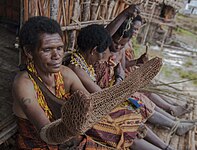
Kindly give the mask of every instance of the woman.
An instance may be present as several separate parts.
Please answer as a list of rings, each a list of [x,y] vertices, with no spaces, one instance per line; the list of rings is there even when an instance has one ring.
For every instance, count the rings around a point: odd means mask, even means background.
[[[123,90],[127,93],[137,89],[144,85],[144,83],[133,83],[133,86],[127,85],[126,82],[120,85],[102,91],[98,93],[89,94],[73,71],[67,67],[61,65],[64,54],[64,37],[59,24],[55,21],[46,17],[38,16],[29,19],[23,26],[20,32],[20,45],[28,61],[26,62],[27,68],[24,70],[19,72],[14,80],[12,92],[13,92],[13,111],[16,116],[18,125],[17,144],[17,149],[38,149],[42,150],[55,149],[55,150],[60,149],[59,145],[74,137],[78,136],[83,137],[85,132],[102,117],[109,113],[120,101],[119,97],[122,97],[122,93],[117,89],[126,86]],[[149,75],[157,73],[160,67],[158,65],[151,74],[146,74]],[[91,138],[87,138],[97,147],[105,148],[102,146],[98,146]],[[114,99],[112,93],[116,89],[116,97],[119,99]],[[79,142],[76,147],[80,149]],[[161,62],[157,58],[155,62]],[[149,81],[144,78],[146,83]],[[133,82],[132,79],[127,82]],[[154,66],[154,62],[150,67]],[[146,66],[142,69],[146,68],[150,66]]]
[[[126,74],[134,69],[135,69],[135,67],[148,61],[148,57],[147,53],[142,54],[138,59],[134,59],[134,54],[132,46],[130,42],[130,40],[133,36],[137,35],[138,31],[140,28],[142,24],[142,19],[138,12],[138,15],[132,19],[131,18],[129,19],[127,18],[123,21],[124,20],[119,17],[126,18],[121,15],[116,18],[119,18],[114,20],[106,27],[108,30],[109,26],[111,28],[109,31],[111,35],[113,40],[113,44],[110,48],[110,50],[115,57],[117,62],[121,62],[121,64],[126,73]],[[158,109],[162,108],[163,109],[168,112],[167,114],[161,110],[166,115],[172,119],[174,120],[177,118],[174,118],[185,114],[191,112],[193,108],[188,105],[189,104],[181,105],[168,103],[164,98],[154,93],[150,93],[146,92],[145,95],[154,103],[160,108],[156,108]],[[168,114],[169,113],[174,116],[168,115]],[[126,9],[122,12],[127,11]],[[116,25],[118,24],[119,26]]]
[[[151,112],[151,110],[145,110],[145,108],[137,109],[131,103],[125,102],[119,106],[114,109],[109,115],[105,117],[97,124],[96,124],[89,130],[85,133],[98,142],[107,146],[113,147],[117,149],[125,148],[138,149],[173,149],[169,147],[160,139],[148,128],[144,128],[143,121]],[[103,26],[99,25],[91,25],[81,29],[79,34],[77,40],[79,51],[71,53],[70,59],[71,58],[69,66],[79,77],[83,84],[90,93],[93,92],[101,91],[101,88],[96,84],[97,76],[94,71],[93,67],[98,60],[101,63],[105,64],[110,54],[109,49],[111,39],[110,36]],[[121,75],[117,74],[117,80],[118,82],[119,76]],[[145,113],[140,113],[141,110]],[[116,69],[120,70],[121,68]]]

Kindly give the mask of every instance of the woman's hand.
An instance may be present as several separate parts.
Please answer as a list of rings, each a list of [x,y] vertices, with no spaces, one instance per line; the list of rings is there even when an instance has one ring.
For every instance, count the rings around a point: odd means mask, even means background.
[[[122,66],[121,63],[118,63],[116,67],[114,69],[114,73],[116,82],[124,80],[125,76],[125,71],[124,71]]]
[[[149,60],[148,55],[149,54],[145,53],[141,55],[137,60],[137,66],[139,64],[143,64],[147,62]]]

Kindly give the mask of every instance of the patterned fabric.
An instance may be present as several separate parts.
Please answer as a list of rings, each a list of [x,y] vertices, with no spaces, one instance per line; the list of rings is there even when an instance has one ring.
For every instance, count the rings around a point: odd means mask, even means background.
[[[34,150],[56,150],[59,148],[56,146],[52,146],[47,144],[43,141],[40,139],[39,134],[35,127],[33,125],[29,120],[20,118],[18,117],[17,121],[19,129],[18,127],[18,131],[17,140],[18,149],[22,149],[27,150],[29,149]],[[35,89],[38,101],[39,104],[44,111],[47,116],[50,120],[53,120],[53,117],[51,112],[45,100],[45,98],[41,90],[32,77],[29,75],[30,78],[34,85],[34,89]],[[55,85],[56,83],[55,90],[55,95],[59,98],[66,100],[68,98],[69,94],[70,93],[66,93],[64,89],[64,85],[63,78],[60,72],[56,74],[55,73],[54,79],[55,77]],[[37,77],[38,75],[33,64],[34,63],[29,63],[28,68],[31,72],[33,72]],[[42,79],[40,78],[39,78],[40,80]]]
[[[143,107],[140,107],[140,110],[143,117],[143,123],[146,122],[147,119],[154,113],[155,105],[151,100],[142,93],[137,92],[132,95],[131,94],[131,98],[133,98],[140,101],[144,104]],[[97,77],[97,82],[98,80],[97,84],[102,88],[106,87],[110,87],[111,86],[107,80],[109,80],[114,77],[109,77],[111,76],[109,68],[107,65],[108,64],[101,64],[97,63],[94,67],[95,69],[95,73],[98,73],[96,77]]]
[[[95,75],[96,76],[94,69],[92,66],[93,65],[88,65],[83,57],[79,52],[75,51],[71,52],[68,53],[71,53],[71,59],[70,63],[81,68],[82,69],[86,71],[86,72],[90,77],[93,81],[96,81]]]
[[[18,133],[16,141],[17,145],[17,149],[24,150],[58,150],[58,146],[54,146],[46,144],[45,142],[40,139],[39,134],[35,127],[34,127],[29,120],[17,117]]]
[[[140,110],[133,109],[127,105],[126,106],[122,105],[113,110],[110,114],[105,117],[91,128],[91,129],[86,132],[86,135],[79,145],[77,149],[95,150],[98,149],[129,149],[129,148],[132,144],[134,139],[138,137],[143,137],[144,133],[146,131],[144,127],[141,133],[140,128],[144,126],[142,124],[143,118],[141,114],[140,115]],[[110,68],[107,63],[102,63],[102,65],[98,65],[96,69],[95,70],[96,75],[92,75],[95,76],[97,80],[97,84],[103,88],[109,87],[111,86],[113,82],[113,78],[110,78],[111,76],[105,73],[107,72],[111,75]],[[75,65],[80,66],[77,62]],[[85,67],[82,67],[86,72]],[[78,62],[81,62],[79,59]],[[85,64],[87,63],[82,63]]]
[[[112,147],[116,149],[124,149],[129,148],[132,144],[134,139],[138,137],[143,137],[144,133],[145,135],[146,130],[140,131],[140,128],[143,127],[142,120],[142,116],[139,111],[137,111],[133,109],[129,109],[128,106],[121,105],[121,106],[116,107],[110,114],[105,117],[98,123],[94,125],[91,129],[86,132],[87,135],[91,137],[96,141],[104,145]]]
[[[34,89],[35,89],[37,95],[37,99],[40,106],[41,106],[45,113],[48,118],[50,119],[54,118],[52,116],[52,114],[45,100],[45,98],[41,90],[34,80],[29,73],[29,76],[34,85]],[[69,97],[70,93],[66,93],[64,87],[63,77],[62,76],[60,72],[59,72],[55,74],[54,73],[55,83],[56,81],[55,85],[56,83],[55,90],[55,94],[58,98],[63,99],[67,99]],[[28,63],[27,69],[37,76],[41,81],[42,81],[40,77],[38,75],[34,65],[32,61],[31,63]]]

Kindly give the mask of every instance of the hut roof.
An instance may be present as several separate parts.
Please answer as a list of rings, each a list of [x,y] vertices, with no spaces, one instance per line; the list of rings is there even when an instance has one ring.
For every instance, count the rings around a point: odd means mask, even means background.
[[[179,10],[184,7],[184,4],[182,0],[177,1],[173,0],[154,0],[159,3],[165,3],[163,4],[168,5],[176,9],[177,10]]]

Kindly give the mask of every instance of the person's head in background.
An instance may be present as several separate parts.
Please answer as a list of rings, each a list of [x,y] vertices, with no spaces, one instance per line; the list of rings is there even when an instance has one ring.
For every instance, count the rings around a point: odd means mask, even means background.
[[[24,52],[27,58],[27,66],[28,64],[33,63],[38,73],[53,73],[59,71],[62,63],[62,59],[64,55],[64,38],[60,25],[54,20],[41,16],[37,16],[29,19],[23,26],[20,32],[19,38],[20,42],[20,46]]]
[[[108,32],[104,27],[105,26],[101,25],[93,24],[81,29],[77,38],[77,44],[79,51],[84,57],[86,59],[87,63],[93,65],[98,61],[107,61],[108,58],[110,54],[109,47],[111,45],[112,41],[111,37]]]
[[[133,20],[127,19],[126,19],[116,32],[112,37],[113,41],[113,46],[110,50],[113,52],[117,52],[123,49],[127,42],[129,42],[129,41],[132,37],[137,35],[140,28],[142,24],[142,19],[140,15],[137,15]]]

